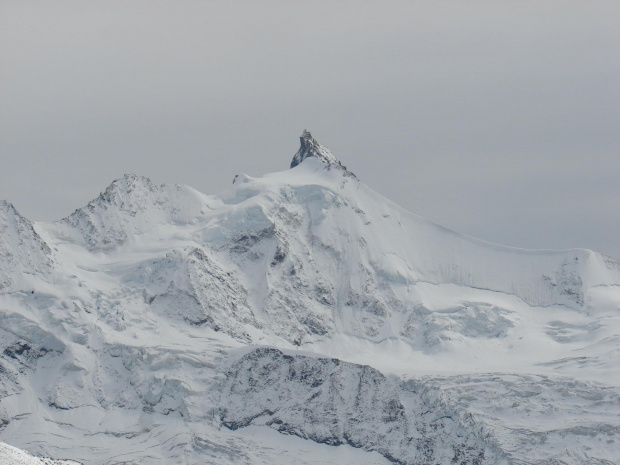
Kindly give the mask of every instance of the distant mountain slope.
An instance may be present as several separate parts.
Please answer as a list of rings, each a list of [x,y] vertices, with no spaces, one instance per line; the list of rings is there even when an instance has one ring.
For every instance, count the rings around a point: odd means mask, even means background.
[[[205,310],[204,321],[232,319],[224,327],[251,322],[297,344],[341,332],[378,341],[393,337],[417,340],[421,319],[434,310],[434,300],[421,289],[426,285],[454,285],[516,296],[530,306],[543,307],[558,305],[585,311],[591,306],[591,289],[603,286],[620,286],[620,262],[584,249],[560,251],[535,251],[499,246],[456,234],[406,212],[369,189],[346,171],[333,155],[305,132],[301,139],[302,148],[295,157],[292,170],[253,179],[244,175],[236,178],[233,188],[216,198],[208,198],[185,186],[155,186],[146,178],[129,175],[112,183],[101,196],[59,223],[66,237],[74,237],[89,250],[110,250],[134,241],[208,248],[211,263],[229,271],[231,277],[249,291],[251,309],[239,318],[222,306],[223,316],[214,308]],[[512,324],[491,317],[490,326],[480,334],[494,335]],[[218,297],[231,300],[234,290],[231,295]]]
[[[0,201],[0,293],[29,289],[37,279],[48,280],[53,267],[52,251],[35,230],[32,223],[17,212],[13,205],[5,201]]]
[[[285,463],[299,448],[311,450],[306,462],[339,463],[338,454],[317,443],[342,444],[342,463],[449,463],[612,464],[620,443],[617,360],[620,355],[620,261],[586,250],[525,250],[497,245],[457,234],[403,210],[362,183],[305,130],[290,169],[256,178],[240,174],[230,188],[216,196],[202,194],[186,186],[153,184],[149,179],[129,174],[114,182],[97,198],[61,221],[31,224],[6,202],[0,203],[0,440],[42,456],[67,457],[86,463]],[[271,437],[264,426],[303,438]]]
[[[73,228],[77,234],[78,241],[82,242],[89,250],[105,250],[121,245],[160,224],[183,225],[195,218],[204,206],[204,196],[187,186],[171,185],[156,186],[148,178],[129,174],[112,183],[99,197],[90,202],[87,206],[77,210],[62,221]]]

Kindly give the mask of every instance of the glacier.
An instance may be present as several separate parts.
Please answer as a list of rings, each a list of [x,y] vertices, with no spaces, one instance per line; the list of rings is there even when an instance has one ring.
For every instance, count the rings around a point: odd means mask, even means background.
[[[275,463],[616,465],[620,456],[620,261],[586,249],[528,250],[498,245],[455,233],[404,210],[366,186],[306,130],[289,169],[259,177],[238,174],[227,191],[209,196],[183,185],[157,185],[143,176],[127,175],[113,182],[101,195],[62,220],[49,223],[29,222],[9,202],[0,201],[0,442],[0,463],[53,463],[49,457],[86,464],[157,463],[271,464]]]

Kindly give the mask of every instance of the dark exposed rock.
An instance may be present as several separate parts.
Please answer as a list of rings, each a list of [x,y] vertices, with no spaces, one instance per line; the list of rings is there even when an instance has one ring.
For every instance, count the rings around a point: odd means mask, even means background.
[[[228,428],[235,429],[251,425],[262,425],[271,427],[282,433],[294,435],[328,445],[346,444],[369,451],[376,451],[393,462],[404,465],[456,464],[461,465],[502,464],[502,458],[489,438],[483,438],[479,429],[464,424],[456,413],[440,402],[402,388],[399,379],[387,377],[371,367],[348,363],[333,359],[286,355],[279,350],[268,348],[259,348],[247,354],[231,367],[223,393],[222,423]]]

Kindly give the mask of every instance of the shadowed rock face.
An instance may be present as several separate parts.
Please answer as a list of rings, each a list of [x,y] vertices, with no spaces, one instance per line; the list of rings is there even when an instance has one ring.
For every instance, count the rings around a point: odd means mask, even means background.
[[[348,177],[356,178],[356,176],[351,172],[333,155],[329,149],[321,144],[315,139],[314,139],[309,131],[304,130],[300,138],[300,147],[298,151],[294,156],[291,162],[290,169],[296,167],[306,159],[312,157],[318,159],[329,167],[330,169],[332,166],[341,169],[343,174]]]
[[[376,451],[394,463],[410,465],[440,464],[479,465],[519,464],[530,465],[613,465],[610,459],[619,453],[616,443],[620,430],[613,413],[620,400],[619,389],[564,378],[552,378],[537,375],[489,374],[431,377],[404,380],[384,374],[368,366],[343,362],[337,359],[287,355],[276,349],[260,348],[252,351],[231,365],[222,392],[222,424],[233,430],[253,425],[270,427],[280,432],[331,445],[347,444],[368,451]],[[589,449],[589,444],[606,441],[605,451]]]
[[[482,430],[471,425],[465,425],[456,413],[437,400],[431,401],[420,393],[403,389],[399,380],[385,376],[371,367],[343,362],[335,359],[289,356],[276,349],[260,348],[249,353],[231,367],[222,398],[224,409],[222,419],[224,425],[233,430],[250,425],[265,425],[284,433],[331,445],[346,444],[369,451],[376,451],[393,462],[406,465],[445,463],[465,465],[504,463],[494,444],[482,438]]]
[[[334,164],[338,166],[339,162],[337,159],[329,150],[314,139],[309,131],[304,130],[300,138],[300,148],[293,158],[290,168],[294,168],[307,158],[314,157],[329,165]]]

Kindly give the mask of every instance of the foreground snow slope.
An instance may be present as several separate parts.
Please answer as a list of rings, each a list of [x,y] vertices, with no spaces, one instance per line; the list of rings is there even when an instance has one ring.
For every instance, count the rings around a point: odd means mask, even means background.
[[[325,463],[381,463],[387,459],[401,463],[503,463],[612,463],[620,454],[617,360],[620,348],[620,261],[587,250],[539,251],[510,248],[459,235],[405,211],[365,186],[325,148],[305,132],[290,170],[255,178],[239,174],[230,189],[217,196],[207,196],[185,186],[158,185],[132,174],[113,182],[100,196],[58,223],[30,223],[5,201],[0,207],[0,440],[43,456],[68,457],[86,463],[275,463],[302,448]],[[380,401],[400,403],[394,422],[364,405]],[[311,382],[306,392],[298,386],[308,384],[290,369],[298,363],[326,376]],[[443,420],[421,410],[425,404],[434,412],[450,412]],[[266,426],[304,439],[278,438]],[[354,383],[365,386],[362,398],[351,397]],[[262,379],[266,366],[285,377]],[[279,351],[250,352],[257,345],[279,347]],[[339,444],[337,456],[319,442]],[[349,406],[344,417],[337,413],[340,401]],[[302,412],[308,402],[315,404],[311,417]],[[254,418],[239,406],[261,409]]]
[[[0,442],[0,465],[81,465],[76,462],[68,460],[54,460],[47,458],[35,457],[19,449]]]

